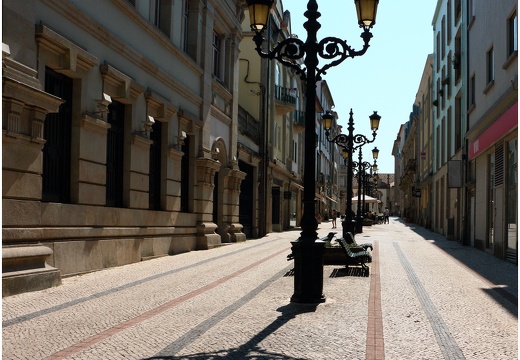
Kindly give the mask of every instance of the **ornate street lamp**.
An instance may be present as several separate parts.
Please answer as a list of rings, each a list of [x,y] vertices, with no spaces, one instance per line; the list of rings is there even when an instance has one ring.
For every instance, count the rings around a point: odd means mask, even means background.
[[[256,50],[262,58],[275,59],[284,65],[293,69],[306,84],[305,123],[305,147],[303,213],[301,224],[302,231],[299,239],[291,244],[294,257],[294,293],[290,301],[298,303],[314,303],[326,301],[323,292],[323,259],[324,243],[316,242],[318,225],[315,215],[316,170],[315,145],[316,84],[330,67],[338,65],[346,59],[363,55],[369,47],[369,42],[372,36],[370,30],[375,23],[377,7],[379,0],[355,0],[359,26],[364,29],[361,36],[364,42],[363,48],[357,52],[343,40],[332,37],[327,37],[318,42],[317,33],[321,25],[317,20],[321,15],[318,11],[318,5],[316,0],[309,0],[304,15],[308,20],[303,24],[308,34],[305,42],[297,38],[287,38],[280,42],[270,52],[265,52],[262,47],[265,39],[263,34],[268,22],[269,11],[275,0],[247,0],[250,16],[251,30],[255,32],[253,39],[256,45]],[[329,62],[319,67],[319,56]],[[299,61],[303,59],[303,66]]]
[[[356,233],[363,233],[363,220],[361,202],[361,179],[364,175],[365,171],[371,168],[377,170],[377,165],[373,165],[367,162],[362,162],[362,151],[361,147],[366,144],[371,142],[374,140],[365,142],[359,146],[358,162],[354,164],[358,167],[358,200],[357,204],[356,225]],[[379,151],[376,146],[372,151],[373,158],[376,160],[378,156]],[[380,118],[375,111],[373,115],[377,115],[379,118],[377,124],[379,124]],[[370,120],[372,121],[372,116]],[[364,192],[363,195],[364,198]]]
[[[257,33],[262,32],[267,26],[270,10],[275,0],[258,0],[256,1],[247,1],[249,11],[250,19],[250,25],[251,29]]]
[[[367,176],[366,171],[368,169],[373,165],[368,162],[364,161],[360,163],[356,162],[353,163],[353,170],[356,171],[356,176],[358,183],[358,196],[356,218],[356,233],[362,233],[362,225],[363,219],[366,215],[365,198],[366,188],[366,184],[365,184]],[[359,223],[361,223],[361,230],[357,228]]]
[[[330,136],[330,131],[332,127],[333,119],[332,111],[326,111],[322,118],[322,122],[324,127],[327,140],[337,144],[343,148],[342,154],[344,159],[346,159],[347,173],[347,202],[346,206],[345,219],[342,224],[343,230],[343,236],[345,239],[348,235],[347,233],[355,234],[356,230],[359,230],[358,222],[362,225],[359,212],[360,204],[358,200],[358,213],[356,217],[356,227],[353,223],[352,208],[353,186],[353,162],[351,154],[359,148],[368,143],[372,143],[375,139],[381,118],[375,110],[369,117],[372,134],[372,140],[361,134],[354,135],[354,122],[352,109],[351,108],[348,126],[348,134],[339,134],[332,138]],[[379,151],[376,147],[373,151],[373,156],[377,157]],[[361,157],[361,148],[359,153]]]
[[[375,160],[379,159],[378,158],[379,151],[377,147],[375,147],[372,151],[373,159]],[[379,126],[379,122],[380,118],[379,116],[378,123],[377,123]],[[374,160],[374,164],[376,163]]]
[[[362,195],[362,204],[361,208],[362,210],[361,215],[362,217],[366,216],[367,211],[366,202],[366,196],[372,196],[371,191],[371,184],[369,181],[371,178],[374,171],[374,174],[377,170],[377,158],[379,151],[376,147],[372,151],[374,163],[370,163],[365,161],[359,166],[356,162],[353,166],[354,168],[358,167],[361,168],[362,172],[357,174],[358,180],[362,185],[362,189],[360,192],[358,187],[358,197],[361,192]],[[370,170],[369,174],[366,170]],[[359,206],[358,211],[359,213]]]

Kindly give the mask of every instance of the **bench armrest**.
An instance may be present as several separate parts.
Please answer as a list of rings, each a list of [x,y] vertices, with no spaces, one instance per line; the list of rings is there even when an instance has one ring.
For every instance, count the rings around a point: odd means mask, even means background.
[[[353,253],[357,253],[362,251],[366,251],[365,250],[363,247],[359,246],[353,246],[349,248]]]

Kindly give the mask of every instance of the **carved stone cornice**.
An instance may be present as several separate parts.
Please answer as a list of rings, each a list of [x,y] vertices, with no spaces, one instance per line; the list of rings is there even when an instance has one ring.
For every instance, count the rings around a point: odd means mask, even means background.
[[[216,172],[220,170],[221,166],[221,163],[215,160],[206,158],[196,158],[197,170],[197,182],[207,186],[214,186],[214,176]]]

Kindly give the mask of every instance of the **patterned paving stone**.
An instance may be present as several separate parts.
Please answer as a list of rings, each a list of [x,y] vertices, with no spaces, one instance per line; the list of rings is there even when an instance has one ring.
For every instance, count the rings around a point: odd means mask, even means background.
[[[191,252],[64,279],[61,287],[4,298],[2,304],[2,359],[269,359],[479,359],[518,359],[517,338],[517,267],[484,253],[445,239],[438,235],[393,218],[390,223],[369,227],[355,237],[357,241],[377,243],[378,276],[355,276],[357,272],[347,272],[340,266],[324,266],[324,292],[327,302],[316,305],[291,304],[290,299],[293,292],[294,278],[286,275],[293,264],[285,259],[293,241],[299,236],[297,231],[270,234],[264,238],[204,251]],[[331,230],[330,223],[322,223],[318,232],[322,238]],[[381,324],[373,329],[371,324]]]

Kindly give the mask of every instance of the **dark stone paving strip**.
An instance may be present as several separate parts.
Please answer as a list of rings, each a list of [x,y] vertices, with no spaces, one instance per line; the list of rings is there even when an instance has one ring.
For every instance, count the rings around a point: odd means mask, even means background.
[[[449,329],[429,297],[427,292],[417,276],[408,260],[398,244],[394,242],[393,244],[400,261],[408,276],[410,282],[413,287],[433,330],[435,336],[441,352],[446,360],[465,360],[465,356],[453,337]]]
[[[378,242],[374,240],[372,255],[372,263],[370,267],[371,275],[370,288],[368,304],[368,320],[366,344],[366,360],[384,360],[385,356],[384,349],[383,324],[381,301],[380,273],[379,268],[379,251]]]
[[[66,358],[110,337],[126,329],[136,325],[170,309],[205,292],[210,290],[227,281],[238,276],[281,254],[288,251],[288,249],[284,249],[268,256],[220,279],[193,291],[171,300],[155,308],[145,312],[138,316],[130,319],[83,340],[73,345],[59,351],[45,358],[45,360],[56,360]]]
[[[214,326],[229,316],[258,295],[275,281],[281,278],[290,268],[286,268],[262,283],[250,292],[238,300],[204,321],[192,329],[163,349],[153,357],[149,359],[171,359],[171,357],[179,352],[184,348],[198,339],[202,335]],[[230,350],[236,357],[239,350],[244,357],[253,348],[249,347],[242,347],[240,351],[239,349]]]
[[[263,241],[253,246],[241,249],[225,254],[204,260],[176,269],[155,275],[123,285],[116,287],[97,293],[48,308],[24,315],[3,321],[2,322],[2,327],[7,327],[42,316],[65,309],[69,307],[116,293],[116,292],[125,290],[145,283],[151,281],[183,271],[192,269],[202,264],[217,260],[243,252],[279,240],[279,237],[268,241]]]

